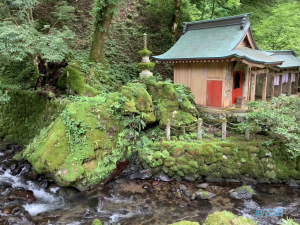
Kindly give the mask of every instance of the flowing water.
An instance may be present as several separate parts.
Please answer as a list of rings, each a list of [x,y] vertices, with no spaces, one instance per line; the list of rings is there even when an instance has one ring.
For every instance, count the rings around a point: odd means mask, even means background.
[[[184,193],[179,191],[179,185],[184,184],[190,194],[198,190],[195,185],[202,182],[200,180],[195,183],[183,182],[154,182],[150,180],[131,180],[123,178],[111,182],[104,187],[84,192],[80,192],[71,188],[60,188],[49,180],[33,173],[31,166],[25,163],[19,164],[11,158],[15,150],[0,150],[0,224],[53,224],[72,225],[91,224],[96,217],[106,224],[167,224],[183,220],[189,220],[201,223],[206,219],[207,215],[217,211],[227,210],[239,215],[250,217],[264,225],[279,224],[282,217],[265,217],[258,218],[255,213],[257,209],[269,209],[282,208],[284,217],[288,216],[293,218],[296,222],[300,222],[300,191],[283,185],[258,185],[254,186],[255,194],[251,200],[234,200],[229,198],[229,191],[243,184],[224,184],[209,183],[208,190],[218,195],[210,200],[191,201]]]

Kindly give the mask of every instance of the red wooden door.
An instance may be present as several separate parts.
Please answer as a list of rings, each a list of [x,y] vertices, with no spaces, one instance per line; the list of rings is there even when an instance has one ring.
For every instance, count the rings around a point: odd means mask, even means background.
[[[234,72],[233,75],[233,83],[232,100],[232,104],[236,103],[236,101],[238,97],[242,97],[242,88],[243,76],[243,72],[241,71],[237,71],[239,72]]]
[[[222,81],[207,80],[207,88],[206,105],[209,106],[218,107],[222,107]]]

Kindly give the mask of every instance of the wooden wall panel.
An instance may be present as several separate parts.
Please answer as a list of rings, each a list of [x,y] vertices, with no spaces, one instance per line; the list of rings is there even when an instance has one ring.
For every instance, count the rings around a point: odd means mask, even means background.
[[[212,80],[224,80],[226,72],[226,63],[220,62],[214,62],[212,63],[176,63],[174,69],[174,83],[179,84],[183,84],[191,88],[191,90],[195,97],[195,101],[197,105],[201,105],[206,106],[207,86],[206,88],[207,83],[207,79]],[[223,105],[223,99],[222,101],[222,107]],[[223,92],[222,95],[223,97]]]

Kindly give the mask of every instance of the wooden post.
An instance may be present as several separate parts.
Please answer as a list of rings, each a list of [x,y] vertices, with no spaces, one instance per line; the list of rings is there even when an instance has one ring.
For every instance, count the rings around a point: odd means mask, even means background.
[[[296,90],[294,94],[298,94],[298,88],[299,76],[299,72],[297,73],[295,73],[295,80],[296,78],[295,83],[295,90]]]
[[[250,140],[250,129],[248,128],[246,128],[245,135],[245,140],[248,141]]]
[[[222,139],[226,140],[224,139],[226,139],[226,134],[227,120],[225,117],[222,122]]]
[[[250,99],[251,84],[251,76],[252,78],[251,73],[251,66],[249,66],[248,73],[248,81],[247,85],[248,87],[248,91],[246,100],[249,101]]]
[[[291,94],[291,72],[289,72],[288,75],[287,92],[287,96],[290,96]]]
[[[243,85],[243,93],[242,97],[245,97],[245,100],[247,100],[248,93],[249,89],[248,88],[249,78],[250,74],[249,67],[247,67],[245,75],[245,81]]]
[[[166,132],[167,139],[170,140],[170,132],[171,134],[170,130],[171,126],[169,118],[167,121]]]
[[[263,83],[262,96],[262,101],[266,101],[267,91],[267,83],[268,71],[268,67],[265,75],[263,79]]]
[[[275,77],[275,73],[273,73],[272,76],[271,89],[272,90],[271,93],[271,100],[274,96],[274,89]]]
[[[256,72],[252,75],[251,80],[251,92],[250,101],[255,101],[255,97],[256,83]]]
[[[283,79],[283,75],[284,74],[280,75],[279,86],[279,96],[283,95],[282,94],[282,87]]]
[[[201,118],[199,118],[198,121],[198,139],[201,140],[202,140],[202,124],[203,122]]]

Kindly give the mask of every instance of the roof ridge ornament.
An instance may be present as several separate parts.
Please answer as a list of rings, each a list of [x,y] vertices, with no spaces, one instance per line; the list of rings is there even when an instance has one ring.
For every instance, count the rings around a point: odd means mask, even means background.
[[[242,20],[241,29],[245,29],[244,28],[246,24],[247,16],[246,14]]]

